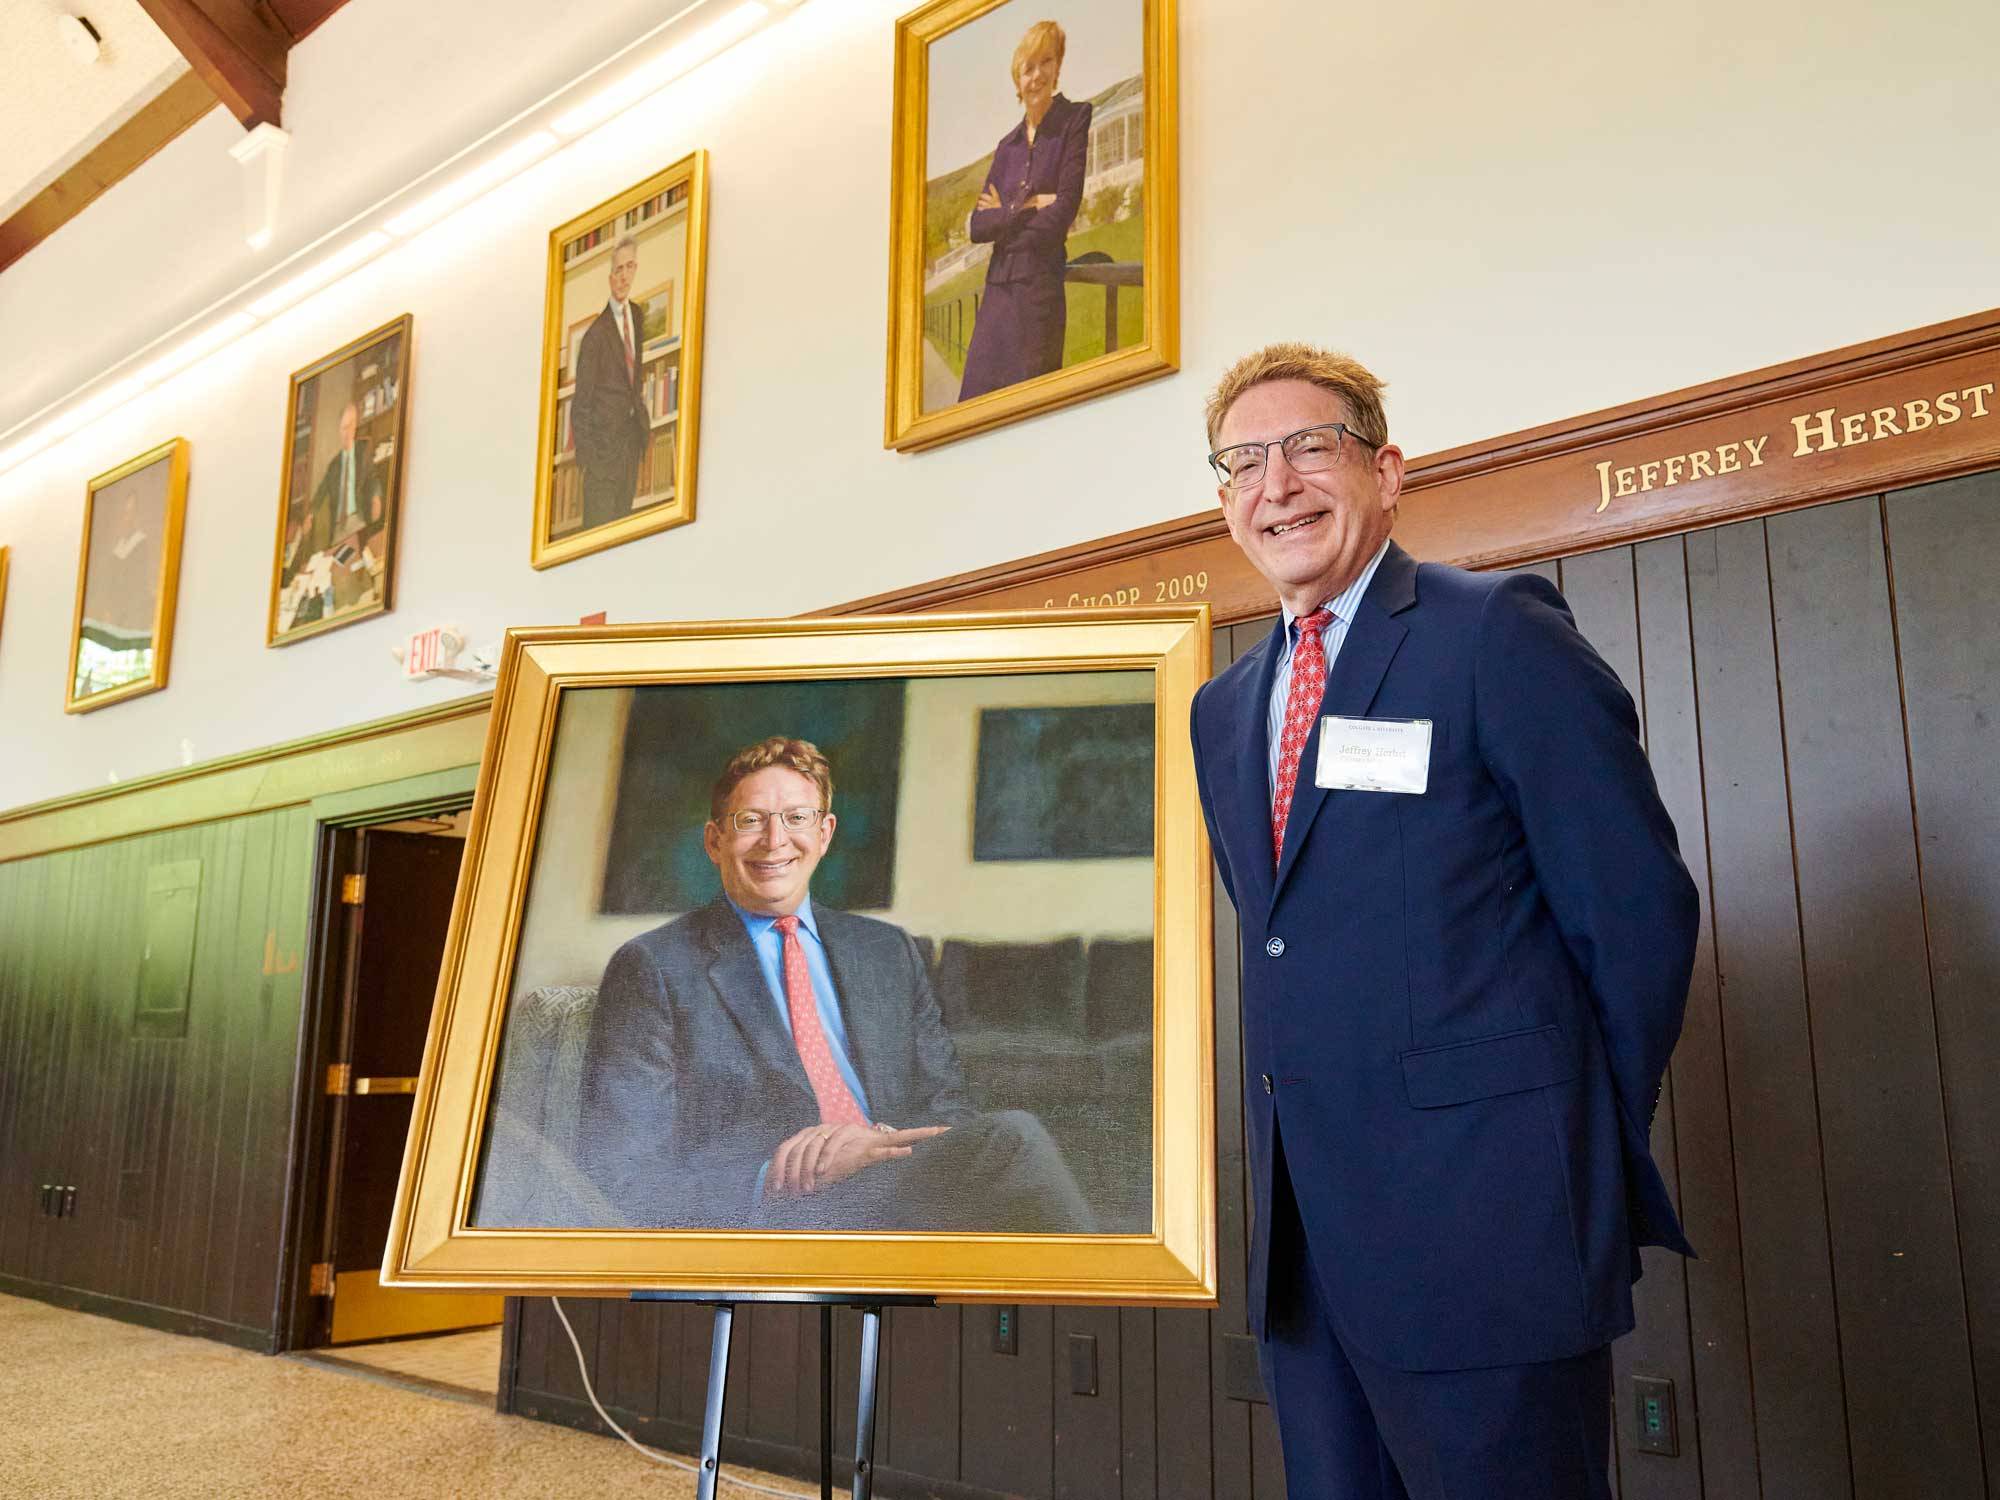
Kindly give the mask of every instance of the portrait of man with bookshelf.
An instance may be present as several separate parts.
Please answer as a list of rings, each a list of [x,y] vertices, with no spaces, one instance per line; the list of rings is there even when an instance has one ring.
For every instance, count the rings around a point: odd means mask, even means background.
[[[292,375],[267,644],[280,645],[387,611],[393,603],[396,531],[399,517],[411,319],[407,314]]]
[[[534,560],[541,567],[692,518],[692,407],[688,398],[696,366],[703,242],[702,160],[699,154],[557,230],[551,240],[549,346],[545,348],[542,444]]]

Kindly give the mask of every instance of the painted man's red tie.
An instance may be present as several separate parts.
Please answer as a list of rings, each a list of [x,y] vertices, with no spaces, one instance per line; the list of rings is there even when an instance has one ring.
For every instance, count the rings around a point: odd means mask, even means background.
[[[774,924],[783,935],[783,972],[788,1011],[794,1040],[820,1109],[822,1124],[869,1124],[867,1118],[833,1058],[820,1018],[812,978],[798,933],[799,919],[796,915],[780,916]]]
[[[1281,860],[1287,823],[1297,784],[1303,750],[1324,697],[1327,669],[1321,632],[1335,619],[1330,610],[1321,609],[1296,621],[1299,636],[1292,660],[1285,718],[1281,737],[1272,813],[1274,866]]]

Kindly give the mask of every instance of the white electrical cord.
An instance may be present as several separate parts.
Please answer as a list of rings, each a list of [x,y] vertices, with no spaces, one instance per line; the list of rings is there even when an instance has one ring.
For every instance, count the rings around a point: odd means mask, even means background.
[[[592,1387],[585,1358],[579,1342],[558,1298],[551,1296],[550,1301],[576,1353],[580,1374],[587,1396],[600,1418],[633,1449],[648,1459],[674,1467],[699,1476],[701,1471],[697,1465],[646,1447],[612,1419],[599,1402]],[[775,1488],[718,1473],[717,1478],[722,1483],[783,1500],[817,1500],[816,1496],[799,1491]]]

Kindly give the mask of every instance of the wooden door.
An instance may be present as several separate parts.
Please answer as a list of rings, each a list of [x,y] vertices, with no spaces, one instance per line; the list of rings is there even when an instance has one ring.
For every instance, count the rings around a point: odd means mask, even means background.
[[[499,1296],[390,1290],[380,1286],[379,1275],[463,848],[460,838],[381,830],[362,830],[356,842],[357,899],[345,902],[349,931],[341,982],[344,1008],[339,1064],[348,1070],[332,1111],[333,1161],[326,1237],[335,1284],[329,1342],[339,1344],[500,1322],[505,1301]]]

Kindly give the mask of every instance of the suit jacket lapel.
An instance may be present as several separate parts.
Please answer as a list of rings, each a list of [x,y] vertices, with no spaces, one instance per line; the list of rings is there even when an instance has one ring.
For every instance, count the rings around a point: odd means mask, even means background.
[[[709,980],[725,1010],[731,1015],[761,1063],[810,1092],[810,1084],[796,1047],[775,1013],[771,992],[742,921],[726,903],[719,900],[707,909],[707,929],[705,936],[713,954],[708,971]]]
[[[1302,752],[1299,778],[1287,824],[1284,848],[1273,886],[1274,901],[1298,859],[1299,850],[1327,798],[1327,790],[1317,784],[1315,773],[1321,724],[1325,717],[1364,717],[1375,698],[1388,667],[1408,630],[1395,616],[1415,602],[1416,561],[1392,541],[1360,604],[1333,665],[1322,705]]]
[[[1282,614],[1274,630],[1252,650],[1262,658],[1239,678],[1241,698],[1227,707],[1227,721],[1240,725],[1231,774],[1227,784],[1235,808],[1218,817],[1218,826],[1242,828],[1248,840],[1248,850],[1233,861],[1245,908],[1261,913],[1268,910],[1272,892],[1271,825],[1268,707],[1277,662],[1286,631]]]
[[[855,962],[850,919],[846,912],[815,906],[815,918],[838,995],[834,998],[846,1029],[849,1059],[868,1098],[871,1113],[878,1118],[893,1108],[899,1094],[883,1071],[888,1059],[899,1054],[892,1028],[907,1028],[913,1007],[887,1004],[885,989],[867,964]]]

